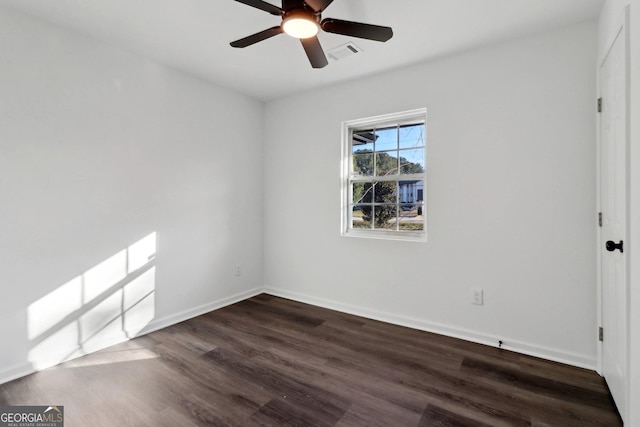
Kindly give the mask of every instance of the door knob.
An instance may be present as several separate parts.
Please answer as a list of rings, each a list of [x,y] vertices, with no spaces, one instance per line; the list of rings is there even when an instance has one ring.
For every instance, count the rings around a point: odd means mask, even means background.
[[[612,251],[619,250],[622,254],[623,252],[623,242],[622,240],[618,243],[616,243],[612,241],[607,241],[606,243],[606,247],[607,251],[614,252]]]

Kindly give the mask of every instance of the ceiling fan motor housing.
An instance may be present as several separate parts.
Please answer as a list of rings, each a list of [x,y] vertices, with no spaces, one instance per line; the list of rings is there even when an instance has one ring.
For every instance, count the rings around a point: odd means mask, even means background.
[[[282,9],[285,13],[296,9],[307,9],[307,10],[315,12],[315,9],[308,5],[306,1],[302,0],[282,0]]]
[[[294,19],[296,18],[301,19],[305,19],[316,22],[316,23],[320,24],[321,20],[321,14],[312,10],[307,7],[295,9],[289,11],[285,11],[283,15],[283,21],[290,19]]]

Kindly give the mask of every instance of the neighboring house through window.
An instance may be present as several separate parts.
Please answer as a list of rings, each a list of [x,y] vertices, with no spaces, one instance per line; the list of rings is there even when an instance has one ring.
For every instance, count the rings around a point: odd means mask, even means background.
[[[426,109],[405,112],[351,121],[343,122],[343,149],[342,234],[348,236],[372,237],[409,240],[426,240],[426,212],[425,205],[426,165]]]

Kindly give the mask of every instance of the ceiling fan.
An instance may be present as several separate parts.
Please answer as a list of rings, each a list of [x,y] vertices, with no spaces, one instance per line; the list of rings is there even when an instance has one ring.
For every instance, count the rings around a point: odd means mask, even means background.
[[[300,40],[310,62],[313,68],[321,68],[327,66],[328,62],[317,36],[320,29],[326,32],[333,33],[383,42],[389,40],[393,35],[393,28],[330,18],[322,19],[321,14],[334,0],[282,0],[282,7],[275,6],[262,0],[235,0],[242,3],[283,18],[281,24],[230,43],[233,48],[244,48],[277,35],[284,33]]]

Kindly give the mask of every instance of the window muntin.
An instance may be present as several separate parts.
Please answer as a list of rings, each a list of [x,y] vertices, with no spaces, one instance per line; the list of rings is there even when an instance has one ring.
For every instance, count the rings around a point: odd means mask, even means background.
[[[426,180],[426,109],[343,123],[343,140],[346,168],[343,178],[344,185],[342,234],[356,236],[405,239],[412,240],[426,240],[426,214],[424,197]]]

